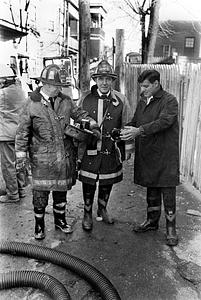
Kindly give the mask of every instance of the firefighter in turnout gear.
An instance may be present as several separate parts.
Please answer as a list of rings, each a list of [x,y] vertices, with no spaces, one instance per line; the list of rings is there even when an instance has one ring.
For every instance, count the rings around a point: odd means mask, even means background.
[[[26,101],[25,95],[20,84],[16,79],[16,76],[13,71],[9,66],[0,64],[0,69],[0,154],[2,175],[5,182],[6,195],[0,195],[0,203],[15,203],[19,201],[26,196],[25,187],[26,185],[25,174],[18,169],[16,169],[15,142],[15,136],[22,109]]]
[[[55,64],[47,66],[43,69],[40,77],[43,86],[36,89],[30,96],[21,116],[16,136],[16,152],[17,162],[19,165],[26,161],[28,152],[30,161],[32,174],[33,202],[35,217],[35,239],[41,239],[45,238],[45,209],[48,204],[48,199],[50,191],[52,191],[53,203],[53,209],[55,228],[67,234],[72,232],[72,227],[67,224],[65,215],[67,190],[70,190],[75,183],[76,179],[76,155],[72,137],[65,134],[65,130],[69,125],[71,118],[80,123],[83,118],[90,120],[90,128],[96,135],[100,134],[96,122],[91,118],[87,112],[82,110],[75,104],[71,98],[61,93],[61,88],[66,85],[64,74],[60,72],[60,68]]]
[[[132,120],[121,132],[121,138],[125,141],[135,139],[134,182],[147,188],[147,219],[141,224],[135,224],[134,231],[140,233],[152,230],[157,230],[161,213],[161,204],[163,199],[166,221],[166,243],[170,246],[176,246],[178,242],[178,237],[176,233],[176,187],[179,183],[179,136],[178,113],[178,103],[176,97],[165,91],[164,91],[160,83],[160,73],[155,70],[144,70],[138,79],[141,91],[141,97]]]
[[[82,223],[83,230],[91,231],[93,226],[92,211],[95,193],[97,182],[98,184],[98,200],[97,221],[102,221],[108,224],[113,224],[114,220],[108,214],[107,209],[108,201],[112,190],[113,184],[121,181],[123,177],[122,166],[122,162],[127,155],[132,151],[133,143],[131,142],[122,142],[118,139],[120,130],[131,118],[131,110],[127,98],[120,93],[112,89],[112,85],[117,76],[113,71],[111,66],[105,59],[99,63],[96,71],[92,76],[97,85],[92,86],[91,90],[85,94],[81,101],[81,107],[88,112],[93,119],[97,121],[101,129],[101,139],[94,143],[88,143],[81,164],[79,175],[79,179],[82,183],[84,206],[84,215]]]

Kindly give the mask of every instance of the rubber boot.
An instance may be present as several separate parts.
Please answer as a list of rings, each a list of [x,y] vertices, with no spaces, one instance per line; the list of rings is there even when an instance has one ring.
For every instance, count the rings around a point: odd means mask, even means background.
[[[166,244],[169,246],[176,246],[178,243],[178,237],[176,233],[176,187],[165,187],[167,188],[162,188],[163,198],[165,211],[166,223]]]
[[[86,231],[91,231],[93,227],[92,211],[93,207],[94,196],[96,188],[96,185],[91,185],[84,183],[83,184],[83,189],[84,207],[84,216],[82,222],[82,228]]]
[[[34,235],[35,239],[40,240],[44,239],[45,237],[45,223],[44,219],[45,215],[45,208],[40,208],[34,207],[35,219],[35,233]]]
[[[93,227],[92,211],[92,207],[93,203],[90,199],[86,199],[84,206],[84,216],[82,221],[82,225],[83,229],[87,231],[91,231]]]
[[[161,192],[160,188],[147,188],[147,219],[141,224],[135,224],[133,228],[133,232],[134,231],[137,233],[141,233],[152,230],[157,230],[159,226],[160,225],[158,225],[161,214]]]
[[[147,231],[156,230],[157,230],[159,226],[158,223],[160,218],[161,212],[161,206],[156,206],[154,207],[148,207],[147,210],[147,220],[146,220],[141,224],[136,224],[133,228],[134,231],[138,233],[142,233]]]
[[[53,204],[53,210],[55,226],[55,229],[58,229],[67,234],[69,234],[73,232],[72,226],[67,224],[66,219],[65,212],[66,206],[66,202],[60,202],[62,203]]]
[[[176,246],[178,243],[178,237],[176,233],[176,215],[173,211],[169,211],[165,213],[166,221],[166,244],[169,246]]]
[[[102,221],[107,224],[114,224],[114,219],[109,216],[106,208],[108,203],[109,198],[111,190],[112,190],[112,185],[108,185],[104,186],[99,186],[98,199],[98,205],[97,216],[96,220],[98,221]]]

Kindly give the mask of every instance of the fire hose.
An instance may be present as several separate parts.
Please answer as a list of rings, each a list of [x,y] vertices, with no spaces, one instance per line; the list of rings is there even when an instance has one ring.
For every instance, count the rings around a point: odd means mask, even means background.
[[[34,271],[28,271],[24,270],[22,271],[13,271],[6,273],[4,273],[0,274],[0,290],[21,287],[32,287],[38,289],[40,289],[44,291],[54,299],[57,300],[71,300],[71,298],[68,292],[62,284],[55,278],[45,273]]]
[[[52,249],[42,246],[25,243],[21,242],[7,241],[0,241],[0,253],[13,255],[20,256],[24,256],[29,258],[33,258],[39,260],[47,261],[65,268],[76,273],[78,275],[84,279],[95,288],[95,290],[99,292],[103,300],[121,300],[121,299],[117,291],[110,281],[98,270],[93,266],[77,257],[65,253],[57,250]]]

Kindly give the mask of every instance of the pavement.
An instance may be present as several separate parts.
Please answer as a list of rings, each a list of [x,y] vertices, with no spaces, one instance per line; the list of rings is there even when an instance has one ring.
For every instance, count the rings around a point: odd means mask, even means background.
[[[36,241],[33,236],[34,228],[34,220],[31,191],[31,187],[27,187],[27,196],[20,203],[12,204],[0,204],[0,240],[25,242],[43,246],[70,254],[83,260],[96,268],[109,279],[118,292],[122,300],[196,300],[201,299],[201,194],[189,184],[183,182],[177,189],[177,229],[179,237],[179,244],[175,247],[170,247],[165,244],[165,221],[164,212],[162,212],[158,231],[137,234],[132,231],[133,221],[143,221],[146,214],[145,188],[133,184],[133,156],[132,159],[124,163],[124,179],[121,183],[114,185],[107,211],[115,218],[115,225],[107,225],[95,220],[97,206],[95,201],[93,209],[94,227],[92,233],[84,232],[81,225],[83,213],[83,206],[81,186],[79,181],[68,194],[67,219],[74,227],[74,233],[67,235],[54,229],[51,196],[46,213],[46,238],[42,241]],[[101,300],[100,294],[78,274],[51,263],[31,258],[21,257],[5,254],[0,254],[0,264],[1,272],[7,272],[11,270],[35,270],[46,273],[58,279],[66,288],[70,294],[72,300]],[[38,289],[24,287],[0,291],[0,300],[37,300],[46,300],[51,299],[47,294]]]

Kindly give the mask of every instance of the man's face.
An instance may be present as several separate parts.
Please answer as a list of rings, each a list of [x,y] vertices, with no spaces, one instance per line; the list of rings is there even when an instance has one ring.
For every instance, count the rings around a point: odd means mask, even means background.
[[[149,80],[145,79],[141,84],[140,82],[140,95],[145,97],[148,98],[149,98],[154,95],[157,90],[158,90],[159,84],[158,80],[155,80],[152,84]]]
[[[98,87],[98,88],[102,94],[106,94],[110,91],[112,87],[113,79],[111,77],[105,76],[99,76],[101,77],[97,77],[95,80]]]
[[[59,86],[54,86],[49,84],[48,87],[48,93],[49,97],[54,97],[58,95],[58,93],[63,89]]]

